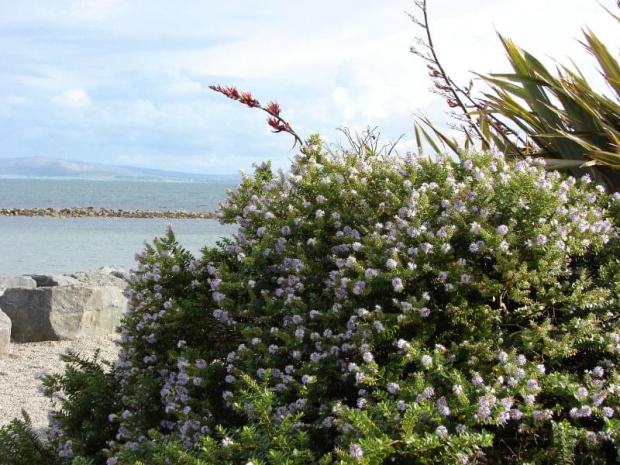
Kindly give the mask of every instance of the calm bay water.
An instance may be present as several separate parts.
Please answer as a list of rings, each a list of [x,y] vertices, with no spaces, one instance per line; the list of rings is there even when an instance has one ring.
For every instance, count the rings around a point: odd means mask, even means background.
[[[213,211],[217,209],[218,203],[225,199],[227,190],[235,187],[239,180],[239,176],[214,176],[210,182],[163,182],[66,180],[46,179],[0,179],[0,208],[17,208],[50,207],[54,208],[87,207],[132,210],[164,210]]]
[[[218,238],[231,235],[237,228],[233,225],[221,225],[215,220],[176,220],[154,219],[18,217],[0,217],[0,276],[11,276],[33,273],[71,273],[77,271],[94,269],[107,265],[117,265],[129,269],[135,266],[134,255],[143,249],[143,242],[165,234],[167,225],[171,224],[181,245],[196,255],[204,245],[214,245]],[[0,208],[52,207],[61,208],[73,206],[130,210],[163,210],[216,211],[218,204],[226,198],[226,189],[236,187],[238,177],[215,177],[213,182],[197,183],[108,181],[0,179]]]

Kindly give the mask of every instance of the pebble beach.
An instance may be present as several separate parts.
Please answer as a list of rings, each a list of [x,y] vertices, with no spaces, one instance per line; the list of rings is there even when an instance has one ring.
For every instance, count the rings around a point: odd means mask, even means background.
[[[48,425],[47,414],[51,407],[51,401],[40,393],[38,389],[40,382],[35,376],[41,372],[54,373],[63,372],[64,364],[60,359],[59,355],[70,349],[84,356],[92,356],[96,350],[100,348],[100,359],[111,361],[117,360],[118,348],[113,342],[118,336],[113,334],[108,336],[93,337],[72,341],[53,341],[26,343],[12,343],[9,354],[0,359],[0,427],[6,425],[15,417],[21,417],[22,408],[29,414],[33,427],[38,433],[42,433]]]

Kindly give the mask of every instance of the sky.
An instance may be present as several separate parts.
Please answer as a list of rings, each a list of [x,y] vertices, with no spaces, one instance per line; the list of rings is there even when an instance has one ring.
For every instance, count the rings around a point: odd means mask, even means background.
[[[401,138],[398,150],[414,150],[413,115],[422,113],[440,125],[448,121],[446,102],[432,93],[425,63],[408,50],[422,32],[406,13],[419,14],[413,0],[320,0],[306,1],[256,0],[175,0],[0,0],[0,158],[43,157],[208,174],[232,174],[268,159],[277,167],[286,167],[295,154],[289,134],[271,134],[264,112],[246,107],[208,89],[209,85],[235,86],[251,93],[263,104],[276,100],[282,107],[282,115],[302,138],[318,132],[328,143],[343,143],[345,138],[337,128],[346,127],[359,132],[375,125],[386,143]],[[496,33],[501,33],[548,64],[575,62],[595,83],[599,78],[594,61],[579,44],[584,26],[594,30],[617,55],[620,29],[602,5],[616,12],[615,0],[427,0],[429,19],[439,59],[453,79],[465,85],[475,73],[511,71]],[[484,84],[476,81],[474,89],[484,90]]]

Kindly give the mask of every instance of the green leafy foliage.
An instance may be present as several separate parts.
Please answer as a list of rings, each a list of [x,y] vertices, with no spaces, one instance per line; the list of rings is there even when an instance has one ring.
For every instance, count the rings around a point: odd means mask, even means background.
[[[424,119],[414,129],[420,153],[425,138],[438,153],[443,144],[460,155],[458,161],[438,154],[435,160],[378,149],[378,141],[348,137],[353,148],[327,151],[317,136],[310,137],[288,171],[273,172],[268,162],[255,169],[221,207],[220,221],[239,224],[238,233],[195,257],[180,246],[171,229],[139,253],[127,295],[130,302],[120,330],[120,356],[114,365],[67,354],[65,373],[43,377],[44,392],[55,401],[46,443],[37,438],[26,415],[0,430],[0,462],[14,464],[279,464],[557,464],[607,464],[620,458],[620,370],[620,193],[609,195],[596,180],[618,191],[618,106],[620,67],[594,33],[585,32],[586,43],[616,95],[613,99],[594,92],[578,70],[562,69],[556,78],[537,59],[502,39],[515,73],[485,77],[493,90],[478,101],[454,85],[439,64],[428,32],[430,71],[451,107],[463,110],[467,149],[479,141],[484,153],[468,152]],[[213,89],[246,105],[268,111],[272,128],[297,136],[281,118],[275,102],[263,108],[250,94],[218,86]],[[592,174],[575,179],[545,169],[586,167]],[[424,14],[423,27],[428,30],[424,0],[416,2]],[[494,145],[507,156],[485,151]]]
[[[519,158],[532,156],[545,158],[549,169],[566,170],[574,174],[590,173],[596,181],[608,186],[611,191],[620,191],[620,100],[620,64],[601,40],[590,30],[584,31],[584,45],[597,61],[601,75],[612,92],[611,97],[593,89],[578,67],[559,66],[555,76],[536,57],[516,46],[510,39],[499,36],[513,70],[512,73],[479,75],[491,88],[479,97],[472,96],[471,87],[461,88],[445,73],[434,49],[426,14],[426,1],[420,1],[419,6],[424,16],[423,22],[411,17],[426,31],[429,53],[421,53],[413,47],[412,51],[428,61],[432,77],[438,90],[452,108],[457,108],[462,114],[452,113],[460,123],[455,126],[464,130],[465,140],[463,145],[440,130],[427,118],[421,117],[415,125],[415,133],[418,147],[422,147],[425,140],[436,151],[443,147],[457,154],[462,150],[478,146],[484,150],[494,146],[509,156]]]
[[[59,402],[61,407],[50,415],[50,427],[49,436],[50,442],[57,450],[61,458],[72,459],[80,457],[89,459],[86,463],[104,463],[106,443],[116,435],[115,425],[110,422],[110,416],[118,410],[120,386],[112,370],[111,364],[105,361],[98,362],[98,350],[91,361],[69,351],[60,357],[65,364],[65,373],[47,375],[42,378],[44,393],[58,404]]]
[[[505,118],[525,133],[535,145],[534,154],[547,158],[552,168],[575,168],[583,165],[594,167],[590,170],[594,176],[614,190],[620,190],[620,176],[616,170],[620,167],[620,95],[616,81],[620,68],[617,61],[593,32],[587,30],[584,34],[587,48],[597,60],[601,69],[601,74],[614,92],[613,99],[594,91],[577,67],[575,71],[563,66],[557,77],[552,75],[535,57],[515,46],[513,41],[500,37],[515,73],[509,74],[495,74],[484,78],[491,86],[492,92],[486,94],[481,104],[486,105],[489,113],[494,113]]]
[[[301,464],[374,463],[608,463],[617,456],[618,436],[620,324],[618,320],[620,281],[619,245],[620,194],[611,196],[589,179],[564,178],[532,160],[511,162],[494,153],[466,154],[462,160],[391,156],[360,142],[350,150],[330,152],[313,136],[293,162],[289,172],[273,172],[267,163],[245,178],[221,208],[221,221],[240,224],[237,234],[194,258],[178,244],[171,229],[141,254],[128,291],[129,307],[122,326],[120,359],[109,370],[76,358],[64,377],[47,377],[48,394],[63,393],[52,442],[57,453],[108,464],[159,463]]]
[[[61,462],[53,449],[43,442],[32,428],[30,418],[26,412],[22,411],[23,420],[18,419],[14,419],[7,425],[0,429],[0,463],[15,465],[29,465],[33,464],[50,465],[59,465]]]

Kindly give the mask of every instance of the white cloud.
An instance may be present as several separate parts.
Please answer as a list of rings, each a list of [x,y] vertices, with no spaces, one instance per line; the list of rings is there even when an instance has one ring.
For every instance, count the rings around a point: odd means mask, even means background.
[[[84,90],[76,88],[68,89],[53,98],[53,102],[58,105],[71,108],[81,108],[85,107],[90,106],[91,100],[88,94]]]
[[[8,95],[5,99],[6,104],[11,105],[23,105],[29,102],[27,99],[23,97],[15,95]]]
[[[262,103],[274,99],[283,105],[283,115],[302,137],[318,131],[327,141],[343,140],[336,127],[345,126],[358,131],[377,126],[386,139],[405,135],[398,148],[411,142],[414,113],[424,113],[440,126],[448,120],[446,102],[428,90],[432,86],[425,63],[408,50],[420,32],[403,11],[416,12],[413,0],[355,0],[300,2],[265,0],[231,2],[140,0],[1,0],[11,6],[0,20],[3,38],[0,56],[15,69],[0,78],[0,123],[14,121],[17,113],[22,119],[20,136],[10,136],[21,153],[40,153],[34,141],[49,95],[53,104],[70,109],[97,108],[87,111],[56,111],[44,127],[62,134],[73,134],[75,127],[88,128],[88,144],[100,146],[103,158],[108,152],[145,155],[144,165],[185,164],[199,170],[212,165],[232,172],[255,157],[273,156],[284,165],[290,157],[288,136],[271,136],[263,116],[206,89],[209,84],[237,85],[242,90],[252,91]],[[437,50],[449,74],[462,85],[472,77],[470,70],[482,73],[511,71],[495,31],[501,32],[554,68],[551,56],[566,64],[572,56],[587,76],[598,79],[595,63],[577,42],[582,27],[589,25],[609,45],[620,43],[619,28],[595,0],[428,0],[429,16]],[[81,139],[67,136],[55,151],[77,156],[84,152]],[[615,11],[615,0],[599,0]],[[484,90],[484,85],[477,82],[474,91]],[[86,89],[97,99],[95,107]],[[48,149],[49,137],[40,143]],[[11,128],[0,135],[16,133]]]
[[[332,93],[332,97],[334,101],[337,105],[346,105],[348,102],[348,91],[346,88],[342,87],[338,86],[340,87],[336,87]]]
[[[472,77],[471,70],[482,74],[510,72],[511,68],[505,56],[505,52],[497,34],[513,40],[516,45],[531,53],[553,72],[557,63],[568,64],[573,58],[588,77],[595,77],[594,60],[579,42],[583,39],[582,28],[589,26],[607,45],[617,44],[620,40],[620,30],[614,20],[603,8],[601,4],[616,12],[611,0],[583,0],[502,0],[478,7],[469,0],[464,0],[462,5],[471,4],[472,8],[458,15],[444,15],[436,8],[431,10],[430,20],[436,49],[443,64],[451,76],[464,84]],[[451,0],[438,0],[439,4],[448,9]]]
[[[187,76],[183,75],[178,71],[172,78],[172,82],[170,86],[170,91],[180,94],[186,94],[199,92],[203,89],[203,85],[199,82],[192,79]]]
[[[123,7],[123,0],[75,0],[70,11],[74,17],[80,20],[95,21],[99,21],[107,19],[119,13]]]

